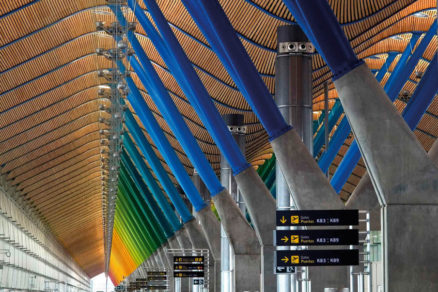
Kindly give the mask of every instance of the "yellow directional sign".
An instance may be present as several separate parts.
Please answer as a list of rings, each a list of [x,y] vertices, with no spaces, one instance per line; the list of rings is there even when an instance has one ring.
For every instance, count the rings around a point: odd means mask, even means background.
[[[291,224],[299,224],[299,216],[291,216]]]
[[[283,224],[287,222],[287,219],[283,216],[280,220],[281,223]]]
[[[298,256],[291,256],[291,263],[294,264],[299,264],[300,262],[300,257]]]
[[[289,259],[289,258],[285,256],[286,257],[284,257],[280,260],[284,262],[284,263],[288,263]]]
[[[291,243],[299,243],[300,237],[297,235],[291,235]]]
[[[288,237],[286,236],[285,236],[282,238],[280,239],[285,243],[289,242],[288,241]]]

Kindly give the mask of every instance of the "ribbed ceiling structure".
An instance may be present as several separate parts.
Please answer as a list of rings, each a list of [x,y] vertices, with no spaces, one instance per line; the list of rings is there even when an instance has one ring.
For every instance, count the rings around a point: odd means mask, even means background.
[[[103,121],[109,114],[101,108],[109,103],[97,93],[108,81],[97,74],[99,70],[113,67],[112,62],[95,53],[97,48],[109,49],[116,45],[111,37],[96,30],[96,22],[112,23],[116,19],[104,0],[2,0],[0,4],[0,171],[44,220],[59,240],[90,277],[104,271],[103,215],[102,160],[106,159],[105,145],[101,145],[102,129],[109,128]],[[331,6],[358,56],[364,59],[372,70],[380,70],[390,52],[398,53],[381,82],[385,84],[410,40],[412,32],[426,32],[436,19],[436,0],[329,0]],[[257,168],[272,156],[267,135],[227,72],[182,4],[179,0],[157,0],[161,9],[220,112],[243,114],[248,128],[246,154],[248,160]],[[221,4],[251,58],[271,93],[274,94],[274,68],[276,53],[276,32],[278,26],[292,23],[294,19],[281,0],[221,0]],[[137,24],[136,35],[200,145],[215,170],[219,170],[220,154],[215,144],[141,26]],[[136,249],[135,244],[122,239],[123,219],[120,215],[115,224],[118,231],[114,233],[111,272],[113,280],[117,282],[134,270],[146,255]],[[319,55],[315,53],[313,60],[314,119],[318,120],[323,108],[323,83],[329,81],[330,108],[334,105],[338,95],[331,81],[332,74]],[[435,98],[414,132],[427,151],[438,135],[438,99]],[[132,77],[188,172],[193,173],[192,165],[134,72]],[[366,170],[361,160],[341,192],[342,198],[347,199]],[[424,73],[437,48],[437,39],[435,35],[414,71]],[[332,175],[352,141],[350,136],[329,169]],[[414,72],[402,90],[412,94],[418,82]],[[118,212],[128,212],[130,201],[126,201],[117,206]],[[131,9],[123,9],[127,21],[136,21]],[[394,105],[401,111],[406,105],[406,100],[398,99]],[[139,0],[135,9],[146,9],[145,5]],[[130,190],[118,190],[121,196]],[[164,164],[161,154],[154,148]]]

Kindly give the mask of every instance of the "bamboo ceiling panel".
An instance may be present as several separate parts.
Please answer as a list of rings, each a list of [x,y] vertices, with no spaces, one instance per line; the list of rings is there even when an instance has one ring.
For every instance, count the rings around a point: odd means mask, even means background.
[[[108,82],[97,74],[99,70],[113,67],[113,63],[95,53],[97,48],[109,49],[115,45],[113,39],[101,32],[96,32],[95,21],[110,23],[116,20],[105,0],[2,0],[0,4],[0,174],[5,175],[10,184],[15,186],[90,277],[103,271],[102,186],[100,180],[108,174],[100,162],[107,157],[100,130],[109,128],[103,121],[109,115],[100,107],[110,102],[98,96],[98,88]],[[328,0],[357,55],[364,59],[372,70],[379,70],[390,52],[402,53],[408,45],[413,31],[426,32],[436,17],[436,0]],[[156,0],[200,78],[221,114],[242,113],[248,130],[246,137],[246,157],[256,167],[272,156],[266,133],[226,70],[182,4],[179,0]],[[295,21],[282,0],[219,0],[221,4],[270,92],[275,93],[276,27]],[[159,54],[140,25],[136,25],[136,35],[190,129],[215,170],[220,169],[220,154],[214,142]],[[331,80],[332,74],[319,55],[312,56],[314,112],[317,118],[323,107],[323,84],[329,80],[330,108],[338,97]],[[193,173],[193,166],[137,76],[133,71],[131,76],[187,171]],[[427,150],[438,135],[438,102],[436,98],[414,132]],[[351,193],[366,169],[360,161],[342,192],[345,198]],[[437,49],[437,40],[435,36],[415,70],[424,72]],[[332,174],[353,140],[348,138],[329,170]],[[419,81],[413,73],[403,89],[412,95]],[[148,140],[169,174],[170,170],[148,134],[140,123]],[[381,83],[385,84],[400,58],[396,56]],[[128,21],[136,21],[131,10],[122,8]],[[395,105],[401,111],[407,103],[398,100]],[[144,3],[140,0],[136,9],[145,9]],[[415,14],[419,11],[423,13],[422,18]]]

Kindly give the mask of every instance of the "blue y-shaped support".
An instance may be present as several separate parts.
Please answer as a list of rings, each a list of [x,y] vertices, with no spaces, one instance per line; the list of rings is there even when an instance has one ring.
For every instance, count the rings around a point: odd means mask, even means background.
[[[146,103],[131,77],[127,77],[126,79],[130,92],[128,95],[128,99],[137,114],[154,142],[180,184],[196,211],[199,211],[208,206],[207,205],[202,198],[187,173],[184,167],[178,158],[174,150],[165,136]],[[125,71],[125,66],[120,62],[118,62],[119,69],[123,74]]]

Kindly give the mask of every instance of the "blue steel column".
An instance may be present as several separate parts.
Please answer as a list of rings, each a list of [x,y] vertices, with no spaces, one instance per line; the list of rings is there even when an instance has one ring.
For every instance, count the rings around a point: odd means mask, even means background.
[[[388,97],[399,94],[395,90],[386,94],[365,64],[358,60],[326,0],[312,1],[298,0],[298,10],[305,21],[301,23],[316,37],[315,42],[319,42],[326,62],[334,73],[336,87],[345,111],[380,201],[384,204],[382,215],[385,287],[385,291],[431,291],[438,290],[436,275],[438,257],[435,244],[423,239],[438,237],[438,231],[434,226],[438,220],[438,169],[429,158],[411,130],[397,111]],[[432,35],[436,34],[437,22],[432,25]],[[297,13],[294,8],[291,13]]]

